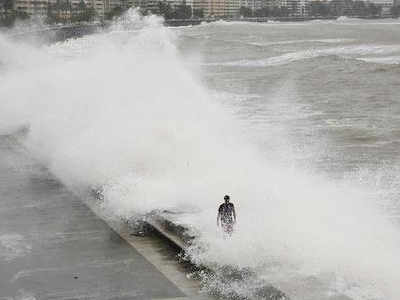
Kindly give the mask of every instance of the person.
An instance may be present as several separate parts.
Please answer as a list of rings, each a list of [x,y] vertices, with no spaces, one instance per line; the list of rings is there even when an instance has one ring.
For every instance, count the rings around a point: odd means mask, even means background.
[[[236,214],[234,204],[230,202],[230,198],[229,195],[225,195],[224,198],[224,203],[222,203],[219,207],[217,217],[217,226],[221,226],[224,232],[230,235],[233,233],[233,227],[236,222]]]

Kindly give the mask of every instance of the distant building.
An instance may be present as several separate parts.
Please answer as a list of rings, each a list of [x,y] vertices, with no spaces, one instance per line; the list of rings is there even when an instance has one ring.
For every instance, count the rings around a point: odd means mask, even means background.
[[[58,6],[57,12],[57,16],[62,19],[69,20],[72,14],[72,10],[76,10],[79,6],[82,1],[85,3],[86,7],[94,8],[95,12],[98,17],[103,18],[106,12],[112,9],[115,5],[115,1],[121,2],[120,0],[63,0],[59,1],[55,0],[15,0],[15,10],[26,13],[30,16],[35,16],[44,17],[47,15],[49,7]]]
[[[176,8],[179,6],[184,5],[189,5],[193,4],[191,3],[192,1],[176,0],[164,0],[169,3],[171,7],[175,9]]]
[[[268,8],[272,10],[274,8],[286,8],[289,16],[308,16],[310,13],[310,0],[241,0],[240,6],[249,8],[254,11],[264,8]]]
[[[104,0],[104,5],[103,3],[104,10],[104,14],[107,11],[111,11],[116,8],[119,7],[123,6],[122,5],[120,0]]]
[[[382,7],[382,10],[381,15],[384,16],[389,16],[391,15],[391,11],[392,7],[396,5],[396,0],[371,0],[368,2],[373,3]]]
[[[139,6],[145,10],[150,13],[158,13],[159,11],[159,4],[158,6],[159,0],[141,0]]]
[[[265,5],[262,5],[267,1],[255,0],[241,0],[240,3],[240,7],[246,7],[252,9],[253,11],[263,8],[261,7],[265,7]]]
[[[104,0],[88,0],[86,3],[88,7],[94,8],[95,11],[97,16],[100,18],[104,18],[106,12],[110,11],[109,5],[107,8],[106,5],[106,1]]]
[[[201,11],[203,15],[203,16],[207,16],[206,9],[207,4],[207,0],[192,0],[193,10],[197,16]]]
[[[44,17],[47,15],[48,5],[49,2],[46,0],[16,0],[15,3],[15,9],[20,12],[24,12],[30,16],[35,16]]]
[[[288,6],[290,15],[293,16],[308,16],[310,13],[310,1],[308,0],[288,0],[289,5]]]
[[[183,4],[185,4],[192,7],[193,9],[194,4],[194,0],[185,0],[187,1],[183,0],[180,2]]]
[[[196,11],[203,11],[204,17],[233,17],[238,15],[241,5],[241,0],[192,0],[193,10]]]
[[[203,6],[204,11],[204,15],[207,17],[220,17],[225,16],[225,8],[226,0],[204,0],[203,4],[205,4],[204,8]]]
[[[226,1],[225,12],[225,16],[232,17],[238,16],[241,4],[241,0],[228,0]],[[258,0],[257,0],[253,0],[257,3],[261,2]]]
[[[272,9],[274,7],[281,7],[282,5],[282,1],[280,0],[264,0],[262,3],[262,7],[266,7]]]

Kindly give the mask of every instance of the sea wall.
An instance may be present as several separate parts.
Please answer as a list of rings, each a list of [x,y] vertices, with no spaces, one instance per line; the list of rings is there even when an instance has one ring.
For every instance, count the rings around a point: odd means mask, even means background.
[[[78,24],[58,26],[52,26],[41,29],[37,29],[26,31],[22,31],[18,33],[14,33],[10,34],[10,37],[15,40],[19,41],[40,43],[43,44],[49,44],[57,42],[63,41],[70,38],[76,38],[81,37],[85,35],[92,34],[104,28],[104,24],[98,23],[94,24]]]
[[[196,276],[211,294],[223,299],[248,300],[252,299],[263,300],[290,300],[286,294],[260,279],[253,270],[246,268],[239,269],[233,266],[219,266],[216,268],[210,268],[206,266],[193,266],[198,269]],[[145,218],[146,226],[154,231],[166,241],[170,243],[177,248],[180,252],[185,253],[191,247],[195,237],[191,235],[188,229],[183,226],[165,218],[161,215],[157,213],[153,213]],[[253,282],[259,281],[258,287],[251,291],[247,291],[247,294],[243,294],[240,290],[229,288],[232,284],[246,286],[246,282]],[[190,264],[190,256],[188,259]]]

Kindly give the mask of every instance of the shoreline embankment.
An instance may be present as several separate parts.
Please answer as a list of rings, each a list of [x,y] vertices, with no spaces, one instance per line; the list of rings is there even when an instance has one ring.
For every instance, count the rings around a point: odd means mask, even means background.
[[[208,291],[213,295],[224,299],[228,298],[242,300],[248,299],[248,295],[244,296],[238,291],[234,289],[230,290],[228,295],[221,293],[219,286],[228,283],[228,285],[232,282],[252,280],[258,280],[256,273],[250,269],[246,268],[237,268],[233,266],[219,266],[216,271],[205,266],[201,266],[195,265],[191,262],[190,257],[186,252],[193,245],[192,243],[196,237],[190,234],[189,230],[184,226],[168,219],[163,215],[175,214],[171,212],[158,213],[156,212],[145,218],[145,224],[151,231],[155,232],[164,240],[174,247],[183,254],[181,257],[186,257],[186,261],[196,269],[200,270],[199,274],[210,274],[207,276],[219,282],[218,284],[213,284],[214,288]],[[260,281],[260,285],[252,291],[251,290],[252,298],[250,299],[291,300],[285,293],[264,281]],[[207,279],[205,280],[200,276],[199,281],[207,281]]]
[[[317,16],[319,17],[311,16],[289,16],[287,17],[238,17],[228,18],[224,17],[218,18],[203,18],[181,19],[169,19],[165,20],[165,25],[173,27],[176,26],[182,26],[197,25],[214,22],[220,21],[231,22],[239,22],[262,23],[285,22],[302,22],[313,21],[322,20],[320,21],[329,20],[336,20],[342,16],[329,16],[325,17]],[[348,16],[348,18],[363,19],[390,19],[394,17],[390,16]]]
[[[181,272],[179,263],[169,254],[164,242],[151,237],[124,236],[123,232],[115,229],[84,202],[84,198],[74,193],[65,186],[19,142],[19,138],[14,135],[0,135],[0,217],[0,299],[159,299],[210,300],[214,298],[199,294],[198,284]]]
[[[38,29],[16,33],[15,32],[10,35],[13,39],[17,40],[32,41],[46,43],[51,43],[63,41],[72,38],[76,38],[95,33],[108,28],[111,24],[111,20],[105,22],[69,24],[45,27],[41,29]],[[201,18],[179,19],[168,19],[164,20],[164,25],[169,27],[192,26],[221,21],[228,22],[268,23],[291,22],[305,22],[314,21],[337,20],[339,16],[319,17],[292,16],[288,17],[254,17],[232,18],[215,18]],[[382,17],[380,16],[352,16],[348,18],[369,20],[370,19],[394,19],[393,17],[389,16]]]

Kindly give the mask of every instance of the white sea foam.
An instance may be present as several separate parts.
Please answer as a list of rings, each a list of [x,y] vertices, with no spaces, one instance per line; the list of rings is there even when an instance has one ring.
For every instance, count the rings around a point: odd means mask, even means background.
[[[208,65],[223,65],[232,66],[255,67],[263,67],[268,66],[281,65],[313,58],[334,55],[342,56],[346,58],[355,56],[356,55],[385,55],[400,52],[400,45],[358,45],[354,46],[346,46],[321,49],[312,49],[303,51],[291,52],[277,56],[269,57],[264,59],[235,61],[222,63],[211,63]]]
[[[345,16],[341,16],[337,18],[336,21],[341,22],[355,22],[362,21],[362,19],[357,18],[353,18]]]
[[[176,36],[155,17],[141,17],[131,11],[130,19],[120,20],[115,27],[118,33],[102,33],[45,47],[36,48],[0,39],[1,59],[7,70],[0,85],[0,132],[28,124],[31,131],[25,143],[69,188],[103,188],[105,198],[104,207],[121,216],[129,216],[157,209],[198,211],[178,219],[196,229],[200,234],[190,252],[194,261],[211,266],[222,264],[253,268],[263,275],[276,274],[269,279],[278,283],[280,278],[318,277],[327,273],[351,286],[352,292],[369,290],[370,286],[387,299],[396,300],[400,298],[398,285],[400,258],[400,238],[398,230],[380,211],[367,189],[356,187],[349,182],[337,182],[299,170],[282,166],[268,150],[261,153],[249,140],[226,104],[219,103],[185,66],[176,48]],[[289,62],[315,56],[337,54],[349,55],[392,53],[398,46],[365,45],[292,53],[261,61],[264,65]],[[224,193],[230,193],[238,209],[239,221],[236,232],[231,239],[223,240],[215,229],[215,207]],[[293,105],[285,93],[275,99],[277,112],[283,119]],[[273,141],[275,132],[281,132],[280,140],[286,139],[279,123],[270,123],[278,129],[264,134]],[[248,64],[258,65],[260,60]],[[360,292],[361,298],[369,299]]]
[[[22,289],[18,291],[17,296],[13,299],[16,300],[37,300],[36,296],[32,293],[24,290],[25,289]]]
[[[382,64],[400,64],[400,56],[389,56],[385,57],[363,57],[357,58],[360,60],[367,62]]]
[[[376,19],[372,20],[368,19],[353,18],[344,16],[342,16],[333,21],[332,24],[343,25],[368,25],[366,26],[375,25],[373,26],[380,25],[398,25],[398,19]]]
[[[24,238],[24,237],[18,234],[4,234],[0,236],[0,258],[6,260],[4,261],[9,261],[19,257],[25,255],[31,251],[31,246]]]
[[[278,41],[273,42],[259,43],[256,42],[248,43],[257,46],[268,46],[294,44],[314,43],[333,44],[338,44],[343,43],[352,42],[356,39],[344,38],[343,39],[337,38],[333,38],[329,39],[316,39],[298,40]]]

